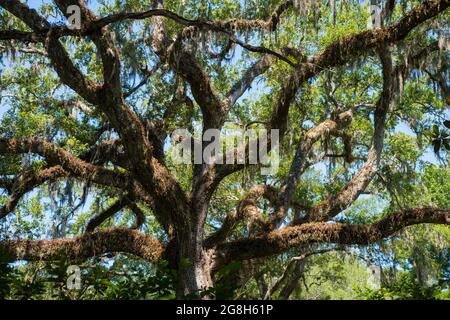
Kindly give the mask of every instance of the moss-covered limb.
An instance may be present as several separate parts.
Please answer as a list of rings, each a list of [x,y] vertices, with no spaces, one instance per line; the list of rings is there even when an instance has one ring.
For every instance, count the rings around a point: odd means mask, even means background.
[[[265,29],[274,31],[279,23],[281,15],[288,9],[293,6],[293,0],[287,0],[276,7],[272,13],[266,20],[258,19],[238,19],[234,18],[230,19],[206,21],[202,20],[193,20],[185,18],[169,10],[162,8],[153,9],[140,12],[124,12],[116,13],[91,21],[80,30],[73,30],[63,27],[54,27],[59,36],[89,35],[94,32],[99,30],[111,24],[128,20],[141,20],[153,17],[163,17],[171,20],[185,27],[194,26],[203,29],[216,30],[221,29],[225,31],[229,31],[255,29]],[[72,1],[63,0],[57,1],[59,6],[68,6]]]
[[[110,15],[99,20],[92,24],[88,29],[93,29],[100,28],[109,24],[126,20],[140,20],[155,16],[168,18],[183,26],[195,26],[200,28],[213,30],[222,29],[227,31],[256,29],[265,29],[274,31],[279,23],[281,15],[289,8],[293,7],[293,0],[287,0],[278,5],[273,11],[271,15],[266,20],[256,19],[231,19],[211,21],[194,20],[186,19],[171,11],[160,8],[150,10],[142,12],[127,13],[125,12]]]
[[[33,32],[28,34],[21,32],[7,30],[0,33],[0,39],[3,40],[9,38],[35,42],[38,38],[42,43],[44,41],[48,56],[61,79],[61,81],[73,89],[89,102],[95,104],[99,101],[98,91],[99,85],[87,77],[74,65],[67,52],[56,36],[48,31],[52,29],[51,24],[39,15],[35,10],[31,10],[28,6],[16,0],[6,0],[1,2],[1,6],[25,23]]]
[[[53,144],[50,142],[38,139],[0,139],[0,155],[32,153],[43,156],[48,164],[55,167],[60,167],[64,174],[60,172],[59,176],[69,175],[84,180],[88,180],[97,184],[126,190],[130,192],[136,197],[150,204],[152,203],[152,199],[139,183],[128,174],[123,172],[115,171],[91,164],[75,156],[66,150]],[[21,190],[32,184],[36,187],[48,180],[43,177],[39,177],[31,180],[26,186],[22,187]],[[41,175],[50,174],[51,172],[44,171]],[[50,175],[50,177],[56,178],[56,176]]]
[[[64,169],[76,176],[83,177],[89,177],[92,179],[96,179],[99,183],[104,182],[105,185],[111,184],[117,184],[121,181],[124,182],[125,176],[120,177],[120,174],[86,162],[80,159],[69,152],[49,142],[38,139],[0,139],[0,155],[13,154],[33,153],[44,157],[47,162],[52,165],[59,165]]]
[[[70,174],[60,166],[52,166],[54,167],[45,168],[37,172],[30,170],[26,171],[20,176],[12,182],[10,187],[11,191],[11,195],[4,206],[0,207],[0,219],[5,217],[14,210],[22,197],[27,193],[31,191],[38,186],[48,181],[54,181],[61,178],[66,177]]]
[[[269,122],[269,128],[280,129],[280,138],[282,139],[286,131],[290,106],[293,102],[300,87],[310,79],[318,75],[323,71],[334,67],[341,66],[364,54],[378,47],[403,40],[415,27],[445,11],[450,5],[450,0],[430,0],[423,3],[407,14],[396,24],[382,28],[364,31],[344,37],[331,44],[315,56],[300,63],[295,69],[287,78],[285,84],[281,90]],[[216,179],[220,180],[229,175],[243,169],[246,165],[237,164],[233,165],[222,165],[218,171]]]
[[[158,261],[161,257],[164,251],[164,247],[158,239],[152,236],[146,235],[135,230],[125,229],[106,229],[99,231],[85,234],[79,237],[71,239],[67,238],[50,240],[6,240],[0,242],[0,261],[6,262],[10,262],[18,260],[35,261],[52,261],[61,259],[76,260],[81,260],[110,252],[119,252],[132,254],[152,262]]]
[[[226,96],[225,103],[228,111],[238,100],[251,86],[255,79],[259,76],[263,74],[271,67],[275,60],[272,56],[268,55],[264,55],[256,62],[249,67],[238,81],[236,81]]]
[[[264,184],[260,184],[252,187],[245,197],[239,201],[236,211],[232,211],[227,214],[222,224],[221,228],[206,238],[204,242],[204,247],[211,248],[225,241],[230,234],[234,231],[236,227],[240,222],[245,221],[250,229],[250,233],[260,232],[270,220],[267,222],[257,205],[258,200],[263,198],[271,202],[272,206],[276,206],[278,199],[277,195],[279,191],[269,185]]]
[[[413,29],[422,23],[431,18],[446,10],[450,4],[449,0],[432,0],[424,2],[419,6],[407,14],[395,25],[365,31],[345,37],[331,44],[309,61],[299,65],[287,80],[286,85],[283,89],[278,103],[272,116],[271,123],[271,127],[280,129],[280,135],[285,132],[289,107],[297,92],[298,88],[308,80],[324,70],[345,64],[349,62],[356,57],[382,45],[397,42],[403,40],[409,33]]]
[[[388,49],[380,49],[379,52],[383,68],[383,89],[379,99],[377,102],[374,114],[374,130],[371,149],[369,151],[368,157],[364,164],[358,172],[342,189],[312,208],[307,211],[306,217],[293,222],[296,224],[308,222],[326,221],[334,217],[352,204],[366,188],[376,174],[384,144],[384,136],[386,116],[396,98],[400,93],[401,88],[412,70],[415,67],[432,52],[438,50],[438,44],[434,43],[407,57],[408,63],[394,66]]]
[[[272,230],[284,219],[290,207],[297,183],[299,178],[305,171],[308,167],[308,157],[314,145],[321,139],[327,136],[341,137],[345,142],[346,148],[349,154],[346,155],[346,159],[351,159],[351,146],[349,146],[349,139],[343,130],[351,124],[354,114],[358,106],[355,106],[344,112],[339,113],[333,120],[328,119],[320,123],[306,132],[302,137],[299,143],[286,180],[286,184],[279,196],[279,203],[275,210],[276,213],[268,220]]]
[[[279,254],[289,249],[311,243],[332,243],[349,245],[352,244],[360,244],[364,245],[379,241],[394,234],[407,226],[426,223],[441,224],[450,225],[450,210],[445,210],[431,207],[421,208],[407,209],[390,215],[379,221],[372,224],[355,224],[325,223],[321,222],[304,224],[297,226],[289,226],[259,237],[239,240],[219,245],[217,249],[217,255],[219,264],[227,263],[231,261],[237,261],[269,256]]]

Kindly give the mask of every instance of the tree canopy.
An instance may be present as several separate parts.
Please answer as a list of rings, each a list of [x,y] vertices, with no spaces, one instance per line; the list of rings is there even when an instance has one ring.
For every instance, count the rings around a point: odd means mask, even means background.
[[[91,0],[0,0],[0,298],[122,299],[224,298],[229,299],[370,299],[449,298],[450,225],[450,160],[449,19],[448,0],[389,0],[385,1],[323,0],[152,0]],[[184,164],[179,161],[181,143],[207,152],[213,140],[221,151],[231,146],[230,155],[244,155],[239,162],[212,162],[189,155]],[[264,144],[268,155],[280,160],[267,172],[261,153],[253,163],[250,148]],[[269,133],[265,141],[251,136],[235,140],[231,131]],[[75,288],[66,280],[72,269],[79,272]],[[211,129],[221,133],[220,141],[205,137]],[[190,134],[189,138],[173,134],[181,129]]]

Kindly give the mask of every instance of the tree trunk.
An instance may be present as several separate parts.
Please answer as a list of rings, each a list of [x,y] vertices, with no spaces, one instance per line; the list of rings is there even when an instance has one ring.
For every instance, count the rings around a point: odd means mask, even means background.
[[[180,249],[179,274],[179,283],[180,287],[177,293],[177,298],[181,299],[185,298],[208,299],[209,295],[204,295],[204,291],[212,287],[212,281],[210,267],[210,258],[206,251],[203,249],[201,241],[198,241],[194,235],[189,240],[179,244]]]
[[[210,256],[203,246],[204,222],[202,218],[207,210],[207,203],[202,201],[202,204],[198,203],[193,206],[189,223],[181,228],[178,238],[179,258],[178,268],[179,272],[179,283],[180,287],[177,294],[178,299],[184,297],[209,299],[209,295],[205,295],[205,291],[212,287],[211,268],[211,260]]]
[[[296,261],[296,264],[291,276],[288,281],[282,289],[280,293],[280,299],[287,300],[288,300],[291,295],[298,285],[300,280],[304,273],[304,270],[307,258],[305,258],[298,261]]]

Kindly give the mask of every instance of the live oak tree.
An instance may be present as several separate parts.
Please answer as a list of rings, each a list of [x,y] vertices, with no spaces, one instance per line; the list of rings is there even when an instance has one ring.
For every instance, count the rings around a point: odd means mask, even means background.
[[[360,3],[356,1],[152,1],[120,1],[91,5],[75,0],[56,0],[46,4],[38,11],[18,0],[0,0],[0,50],[4,54],[2,76],[2,106],[7,106],[0,132],[0,187],[5,194],[0,211],[0,219],[14,224],[13,214],[20,215],[21,200],[48,187],[48,195],[39,194],[39,198],[52,198],[53,229],[42,232],[51,239],[19,239],[3,234],[0,240],[1,262],[70,260],[77,262],[108,253],[123,253],[156,263],[163,260],[178,274],[177,296],[198,295],[213,298],[215,286],[240,287],[251,278],[257,279],[262,298],[270,299],[277,290],[281,298],[289,298],[303,273],[308,257],[353,245],[366,245],[389,238],[408,226],[420,224],[450,224],[449,203],[432,201],[407,200],[408,177],[421,174],[415,164],[428,145],[422,133],[431,119],[442,119],[449,99],[448,77],[448,0],[404,1]],[[193,133],[200,129],[252,128],[279,129],[281,148],[281,167],[273,176],[261,176],[258,166],[248,164],[175,164],[170,156],[169,136],[174,129],[186,128]],[[342,219],[360,197],[368,193],[385,195],[392,203],[377,219]],[[294,252],[296,257],[289,262],[280,278],[267,285],[263,271],[272,257]],[[135,220],[120,227],[101,228],[118,213],[131,213]],[[311,173],[319,164],[329,171],[325,186],[312,182]],[[368,29],[369,5],[379,5],[379,27]],[[417,136],[417,143],[395,131],[400,120],[408,124]],[[73,15],[70,5],[80,8],[80,29],[65,23]],[[93,208],[88,216],[76,217],[76,213],[88,202]],[[445,150],[437,150],[444,165],[447,160]],[[60,181],[65,181],[64,192],[56,195]],[[106,199],[107,206],[102,212],[98,199]],[[61,210],[60,201],[70,204],[70,210]],[[75,204],[74,194],[81,194],[79,204]]]

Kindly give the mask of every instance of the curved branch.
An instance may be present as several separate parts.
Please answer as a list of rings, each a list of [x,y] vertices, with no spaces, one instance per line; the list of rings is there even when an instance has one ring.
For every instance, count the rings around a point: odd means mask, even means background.
[[[227,95],[225,103],[228,109],[234,105],[237,101],[251,86],[255,78],[267,71],[273,63],[273,58],[268,55],[264,55],[264,56],[246,70],[246,71],[240,80],[235,83],[230,91]]]
[[[280,222],[287,214],[300,175],[306,170],[308,165],[307,158],[313,147],[316,142],[323,137],[327,135],[340,136],[343,134],[341,130],[349,126],[353,118],[354,112],[357,107],[354,107],[349,110],[341,113],[336,116],[334,120],[329,119],[322,122],[313,128],[306,132],[299,143],[293,160],[291,164],[286,186],[280,195],[281,203],[275,211],[276,213],[272,218],[271,223],[275,225]]]
[[[112,35],[106,25],[94,29],[88,34],[94,43],[98,51],[102,61],[104,83],[103,84],[103,96],[107,96],[109,99],[120,100],[122,96],[122,90],[120,76],[120,69],[121,65],[119,52],[113,42]],[[68,18],[67,8],[71,5],[77,5],[81,10],[81,19],[84,25],[90,25],[98,21],[98,17],[89,9],[85,5],[82,1],[76,0],[55,0],[55,2],[63,14]]]
[[[268,19],[264,20],[258,19],[248,20],[250,19],[232,19],[212,21],[198,20],[187,19],[169,10],[159,8],[141,12],[122,12],[109,15],[95,20],[85,24],[81,30],[74,30],[64,27],[56,27],[54,28],[60,36],[81,35],[88,35],[105,27],[113,23],[122,22],[128,20],[141,20],[153,17],[164,17],[172,20],[180,25],[187,27],[194,26],[200,28],[211,30],[223,29],[225,31],[230,31],[246,29],[262,29],[274,31],[279,23],[281,15],[288,9],[293,6],[293,0],[287,0],[276,7]],[[59,5],[67,6],[69,2],[65,0],[57,0]]]
[[[130,191],[136,196],[148,203],[153,203],[151,198],[138,182],[137,182],[127,174],[119,171],[114,171],[88,163],[73,155],[69,152],[49,142],[36,139],[0,139],[0,155],[7,154],[34,153],[39,155],[45,158],[48,164],[55,166],[60,166],[71,175],[77,177],[99,184],[113,187]]]
[[[128,203],[128,199],[125,197],[117,201],[113,204],[107,209],[90,219],[86,227],[86,232],[91,232],[93,231],[105,221],[110,218],[119,211],[123,209]]]
[[[353,59],[366,53],[373,49],[403,40],[411,30],[427,20],[446,10],[450,4],[450,0],[428,0],[423,3],[404,16],[398,23],[387,27],[364,31],[356,34],[345,37],[335,42],[328,46],[314,57],[299,64],[294,71],[290,74],[281,90],[268,124],[268,129],[279,129],[280,140],[282,140],[286,132],[290,107],[295,98],[300,87],[310,79],[316,76],[324,70],[343,65],[349,62]],[[243,169],[245,165],[237,164],[232,165],[220,165],[215,178],[218,182],[219,181],[231,174]]]
[[[166,17],[186,27],[193,26],[212,30],[217,29],[222,29],[230,31],[238,29],[246,29],[253,28],[258,29],[275,30],[280,20],[280,16],[288,9],[293,6],[293,0],[288,0],[278,5],[267,20],[262,20],[256,19],[252,20],[244,19],[232,19],[220,21],[212,21],[192,20],[184,18],[173,12],[161,8],[149,10],[144,12],[128,13],[124,12],[111,15],[103,18],[97,21],[90,26],[89,29],[97,29],[112,23],[127,20],[140,20],[155,16]]]
[[[43,183],[47,181],[53,181],[60,178],[68,176],[68,172],[67,172],[60,166],[53,166],[55,167],[46,168],[37,172],[26,171],[19,177],[14,181],[11,186],[12,194],[9,199],[4,206],[0,207],[0,219],[5,217],[15,209],[19,201],[24,195]]]
[[[316,250],[302,254],[302,255],[294,257],[290,260],[281,276],[268,288],[264,296],[264,300],[270,300],[272,296],[276,291],[280,289],[283,284],[290,277],[289,281],[282,290],[282,292],[284,288],[291,287],[290,283],[295,282],[299,279],[299,277],[303,272],[305,262],[307,258],[311,256],[316,255],[327,253],[332,251],[341,250],[345,249],[341,247],[334,247],[332,248]]]
[[[243,200],[239,201],[236,211],[232,211],[227,214],[220,229],[215,232],[205,239],[204,244],[206,248],[211,248],[226,240],[226,239],[234,229],[238,223],[244,220],[248,223],[250,229],[249,231],[252,235],[263,228],[266,223],[264,218],[259,209],[256,202],[262,197],[263,197],[271,202],[275,202],[278,200],[276,196],[277,192],[273,187],[263,184],[252,187],[251,189]]]
[[[126,196],[113,203],[109,208],[108,208],[102,212],[92,218],[89,221],[86,227],[86,232],[92,232],[98,227],[105,221],[110,218],[118,212],[128,206],[133,212],[135,216],[135,222],[131,229],[137,229],[142,226],[145,221],[145,215],[143,211],[131,200]]]
[[[12,31],[2,31],[0,34],[2,39],[9,35],[17,35],[21,38],[29,38],[26,40],[35,40],[39,38],[43,41],[49,57],[62,82],[74,90],[90,103],[96,104],[98,101],[97,91],[98,87],[96,83],[86,77],[73,63],[64,47],[59,41],[57,36],[52,28],[50,23],[40,16],[35,10],[31,10],[28,6],[22,3],[18,0],[3,0],[0,5],[21,20],[30,28],[41,35],[30,35],[26,36],[23,32]]]
[[[369,151],[367,159],[362,167],[354,177],[347,183],[343,189],[317,205],[308,210],[306,217],[293,222],[294,224],[317,221],[324,221],[335,216],[350,206],[367,187],[375,175],[378,168],[383,147],[385,122],[387,113],[396,96],[400,93],[400,89],[413,67],[417,66],[419,61],[425,57],[431,52],[438,49],[437,43],[434,43],[424,48],[417,53],[407,57],[407,63],[393,67],[391,54],[387,48],[380,50],[380,56],[383,67],[383,90],[377,103],[374,118],[374,129],[372,145]]]
[[[348,63],[353,58],[366,53],[370,50],[378,47],[403,40],[408,35],[411,30],[427,20],[437,15],[447,9],[450,4],[450,0],[429,0],[424,2],[403,17],[398,23],[391,26],[369,30],[345,37],[337,41],[326,47],[324,51],[318,54],[308,62],[300,64],[288,79],[285,87],[283,88],[274,111],[271,118],[271,128],[276,128],[280,129],[280,138],[284,135],[286,128],[289,108],[300,86],[313,77],[320,73],[321,71]]]
[[[158,239],[152,236],[144,234],[135,230],[125,229],[107,229],[91,233],[87,233],[79,237],[71,239],[67,238],[51,240],[8,240],[0,241],[0,261],[5,262],[10,262],[18,260],[37,261],[54,261],[62,259],[73,260],[83,260],[110,252],[119,252],[132,254],[142,258],[151,262],[155,262],[160,259],[164,251],[164,247]]]
[[[314,243],[357,244],[365,245],[379,241],[394,234],[407,226],[426,223],[450,225],[450,210],[439,209],[430,207],[422,208],[408,209],[392,214],[381,220],[372,224],[363,225],[359,224],[323,223],[309,223],[296,226],[289,226],[260,237],[240,240],[222,244],[217,247],[218,263],[220,265],[228,263],[231,261],[251,259],[270,256],[282,253],[289,249],[307,244]]]

